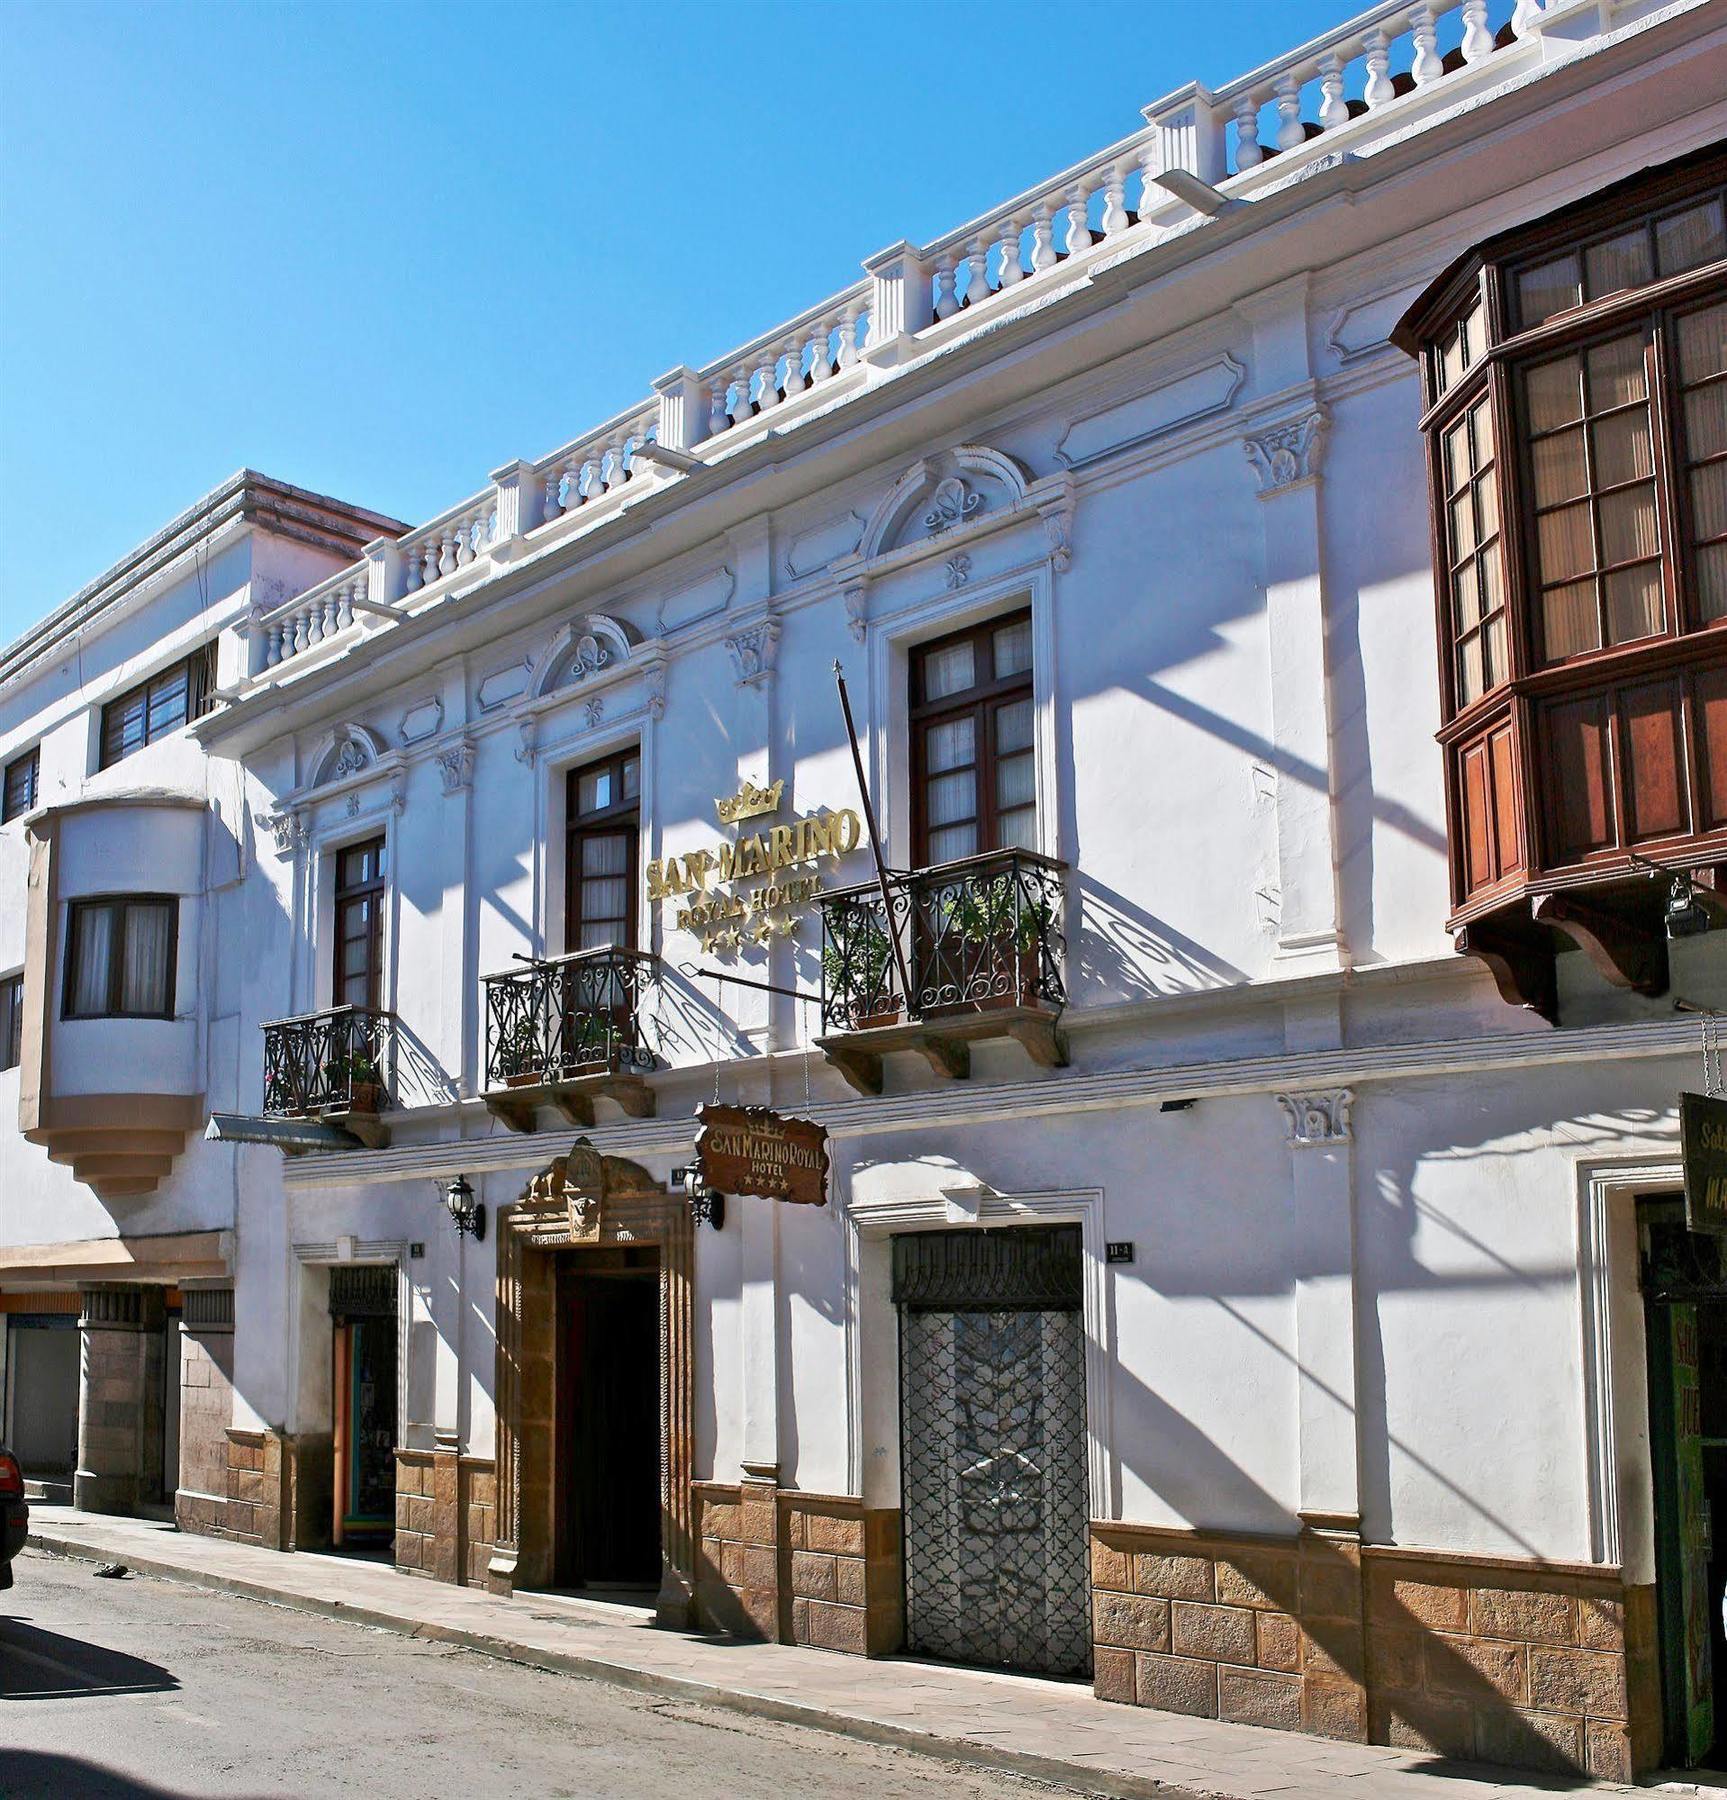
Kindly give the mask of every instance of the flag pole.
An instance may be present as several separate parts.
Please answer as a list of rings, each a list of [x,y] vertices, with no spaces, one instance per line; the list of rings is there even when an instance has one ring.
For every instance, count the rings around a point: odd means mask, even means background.
[[[833,669],[859,790],[879,892],[882,900],[888,933],[901,986],[902,1004],[909,1010],[912,1004],[911,982],[904,950],[896,923],[886,869],[882,858],[877,825],[842,665],[836,658]]]

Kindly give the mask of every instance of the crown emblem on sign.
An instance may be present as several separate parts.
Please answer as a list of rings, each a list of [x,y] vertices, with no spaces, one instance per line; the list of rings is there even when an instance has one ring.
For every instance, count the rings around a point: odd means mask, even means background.
[[[746,779],[735,796],[715,800],[716,812],[720,823],[728,825],[777,811],[780,805],[785,779],[779,778],[768,788],[759,788]]]

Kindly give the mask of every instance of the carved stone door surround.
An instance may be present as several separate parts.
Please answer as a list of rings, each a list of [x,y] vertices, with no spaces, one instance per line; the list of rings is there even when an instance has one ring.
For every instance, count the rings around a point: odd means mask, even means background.
[[[659,1623],[681,1628],[691,1624],[694,1566],[691,1481],[694,1394],[692,1324],[693,1228],[687,1206],[640,1166],[579,1143],[530,1180],[518,1201],[500,1212],[497,1288],[497,1432],[498,1540],[488,1573],[492,1592],[546,1586],[552,1579],[555,1491],[556,1251],[596,1247],[655,1246],[659,1250],[662,1576],[657,1608]]]

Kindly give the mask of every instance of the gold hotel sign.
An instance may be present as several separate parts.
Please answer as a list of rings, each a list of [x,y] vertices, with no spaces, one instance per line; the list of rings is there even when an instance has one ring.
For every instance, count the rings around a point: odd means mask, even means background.
[[[675,926],[698,937],[705,949],[728,948],[789,934],[822,889],[821,861],[836,861],[859,846],[864,828],[856,810],[830,810],[737,835],[736,840],[647,864],[649,900],[673,907]],[[783,778],[762,789],[746,781],[735,795],[714,802],[719,823],[736,828],[747,821],[778,814],[784,790]]]

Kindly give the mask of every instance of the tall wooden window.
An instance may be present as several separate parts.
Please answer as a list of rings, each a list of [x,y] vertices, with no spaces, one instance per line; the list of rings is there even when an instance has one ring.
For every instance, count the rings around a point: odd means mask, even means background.
[[[1032,676],[1032,629],[1029,611],[962,630],[916,649],[911,662],[911,708],[915,859],[922,868],[1006,847],[1036,849],[1037,835]]]
[[[67,1020],[110,1017],[169,1018],[173,1015],[176,959],[177,901],[171,897],[129,897],[78,901],[71,903],[62,1013]]]
[[[0,979],[0,1071],[16,1067],[20,1063],[23,1014],[23,974],[19,973]]]
[[[336,852],[334,969],[332,987],[335,1004],[375,1009],[381,1006],[383,955],[383,916],[386,880],[384,836],[379,836]]]
[[[208,712],[214,686],[215,646],[212,642],[103,707],[99,766],[106,768]]]
[[[633,947],[636,935],[637,876],[639,841],[640,755],[633,749],[571,771],[567,783],[566,953],[606,947]]]
[[[3,806],[0,810],[0,822],[7,822],[33,808],[37,802],[39,773],[39,747],[34,747],[7,765],[4,774]]]

